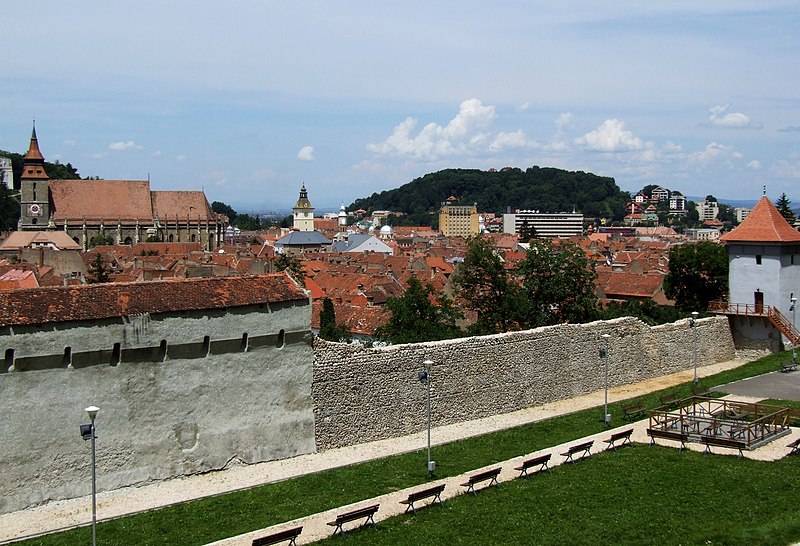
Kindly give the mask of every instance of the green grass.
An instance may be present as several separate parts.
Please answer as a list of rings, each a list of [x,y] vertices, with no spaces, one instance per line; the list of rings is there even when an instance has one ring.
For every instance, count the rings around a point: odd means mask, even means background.
[[[446,501],[444,507],[432,506],[420,510],[417,515],[403,515],[379,522],[377,529],[363,529],[348,534],[348,543],[377,545],[462,544],[588,544],[718,544],[785,545],[800,537],[800,507],[796,501],[800,478],[796,458],[769,463],[667,448],[638,446],[600,453],[573,465],[560,465],[552,474],[540,473],[527,480],[519,479],[479,491],[477,496],[463,495]],[[322,542],[326,544],[341,544],[341,538],[335,537]]]
[[[323,472],[246,490],[193,501],[97,524],[98,542],[104,545],[156,544],[187,545],[202,544],[269,526],[425,482],[425,451],[419,451]],[[436,478],[446,477],[603,431],[602,406],[528,425],[434,447],[434,458],[437,462]],[[560,479],[564,490],[554,502],[565,503],[563,509],[569,509],[571,522],[593,522],[605,508],[593,498],[570,497],[573,486]],[[736,369],[702,379],[705,385],[713,386],[779,369],[779,363],[786,355],[772,355]],[[89,527],[49,535],[21,543],[28,545],[85,545],[90,535]],[[691,395],[691,382],[636,398],[649,408],[660,406],[659,395],[665,392],[676,392],[684,398]],[[686,470],[678,458],[669,470],[656,465],[651,478],[669,481]],[[498,513],[511,512],[521,526],[530,518],[529,509],[520,512],[496,503],[492,509]],[[720,486],[716,479],[699,478],[703,488],[715,491],[741,491]],[[647,483],[626,482],[635,487],[625,495],[654,494]],[[461,521],[474,521],[469,511],[444,525],[455,533]],[[621,421],[622,406],[627,401],[608,405],[618,425]],[[732,500],[722,498],[718,518],[726,520],[730,511],[724,509]],[[627,454],[617,459],[635,467],[641,466]],[[638,519],[640,525],[648,525],[635,510],[628,517]],[[616,474],[605,474],[597,480],[619,480]],[[614,525],[615,519],[606,520],[601,517],[597,525]],[[588,468],[596,464],[593,457],[580,465]],[[728,458],[708,457],[709,461],[719,459],[735,466]],[[619,452],[641,453],[637,448]],[[631,469],[622,469],[620,476],[624,477]],[[673,520],[672,525],[682,527],[681,521]],[[525,527],[534,535],[539,536],[531,527]]]

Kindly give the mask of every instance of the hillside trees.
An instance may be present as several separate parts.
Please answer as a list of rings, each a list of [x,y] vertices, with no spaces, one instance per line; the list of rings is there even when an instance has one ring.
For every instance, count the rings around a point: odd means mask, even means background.
[[[431,341],[457,337],[462,333],[456,324],[463,316],[459,309],[454,306],[452,301],[443,294],[437,294],[431,283],[425,286],[415,277],[411,277],[408,282],[408,288],[402,297],[390,297],[385,304],[392,314],[390,320],[376,331],[377,337],[388,340],[394,343],[409,343]]]
[[[686,244],[673,247],[669,254],[669,272],[664,279],[663,287],[665,295],[676,302],[676,306],[683,311],[705,311],[710,301],[724,298],[728,291],[728,261],[725,246],[710,242],[701,242],[694,244]]]

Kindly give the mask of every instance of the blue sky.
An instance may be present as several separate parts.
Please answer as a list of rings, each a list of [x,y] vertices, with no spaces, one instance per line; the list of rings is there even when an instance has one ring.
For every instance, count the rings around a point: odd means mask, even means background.
[[[153,189],[204,189],[210,201],[225,201],[239,210],[273,210],[292,205],[303,181],[316,208],[334,207],[444,168],[557,167],[613,176],[622,189],[634,192],[650,183],[688,194],[733,199],[758,199],[763,183],[773,200],[784,191],[797,203],[800,195],[800,10],[797,1],[618,1],[609,6],[588,1],[418,2],[207,1],[74,3],[42,0],[34,3],[15,2],[3,7],[0,53],[2,121],[0,149],[25,152],[33,117],[45,159],[73,163],[83,175],[114,179],[150,179]]]

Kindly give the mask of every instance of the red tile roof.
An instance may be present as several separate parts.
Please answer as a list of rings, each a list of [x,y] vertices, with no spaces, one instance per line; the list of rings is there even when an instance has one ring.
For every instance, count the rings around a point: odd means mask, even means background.
[[[727,243],[738,242],[768,242],[777,243],[800,242],[800,233],[791,226],[767,197],[763,196],[740,225],[729,233],[723,235],[720,240]]]
[[[0,293],[0,326],[27,325],[118,317],[144,313],[158,313],[191,310],[216,309],[266,303],[307,300],[309,296],[284,273],[249,277],[222,277],[124,284],[109,283],[70,287],[42,288]]]
[[[214,222],[216,217],[202,191],[151,191],[153,215],[159,217],[160,221],[174,222],[176,218],[180,221],[203,221]]]
[[[137,219],[142,223],[152,223],[152,208],[148,181],[106,180],[79,180],[51,180],[49,184],[53,205],[53,216],[55,221],[62,221],[66,219],[73,221],[92,220],[96,221],[103,220],[110,222],[119,220],[126,221],[133,221]]]

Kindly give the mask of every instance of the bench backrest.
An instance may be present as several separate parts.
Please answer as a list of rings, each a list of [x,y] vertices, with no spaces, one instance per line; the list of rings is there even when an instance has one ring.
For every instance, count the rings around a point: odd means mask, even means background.
[[[469,483],[475,483],[483,481],[497,476],[501,472],[501,468],[497,468],[486,471],[470,476]]]
[[[408,495],[408,501],[414,501],[419,500],[442,493],[445,487],[445,484],[440,484],[440,485],[429,488],[421,491],[413,492]]]
[[[303,527],[301,526],[282,531],[263,537],[257,538],[252,541],[252,546],[265,546],[270,545],[297,537],[302,531]]]
[[[568,449],[568,452],[573,453],[577,452],[578,451],[584,451],[588,448],[592,446],[594,442],[593,441],[589,441],[584,443],[573,446]]]
[[[337,516],[336,521],[337,524],[351,521],[372,515],[379,509],[379,505],[373,505],[371,506],[351,511]]]
[[[612,434],[610,440],[614,441],[627,437],[631,436],[633,429],[628,429],[628,430],[615,433]]]
[[[545,455],[523,461],[522,468],[528,468],[531,466],[540,465],[550,460],[552,455],[553,454],[549,453]]]

